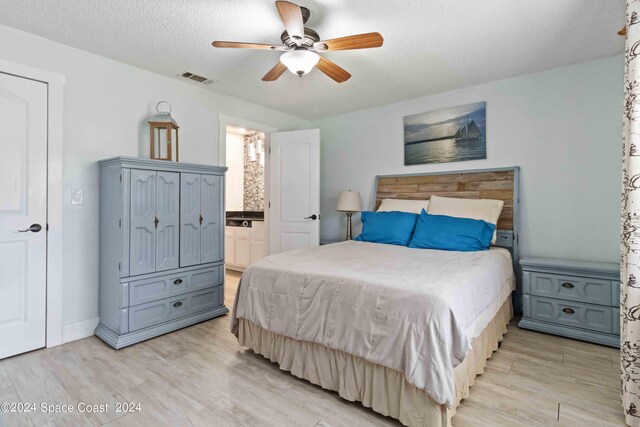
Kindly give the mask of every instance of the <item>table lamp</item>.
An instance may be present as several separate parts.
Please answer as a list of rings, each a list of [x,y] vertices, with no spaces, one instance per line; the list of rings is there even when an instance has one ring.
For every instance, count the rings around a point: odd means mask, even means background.
[[[360,193],[349,190],[341,191],[338,198],[337,206],[336,210],[340,212],[345,212],[347,216],[347,230],[346,239],[351,241],[352,237],[352,216],[353,212],[359,212],[362,210],[360,198]]]

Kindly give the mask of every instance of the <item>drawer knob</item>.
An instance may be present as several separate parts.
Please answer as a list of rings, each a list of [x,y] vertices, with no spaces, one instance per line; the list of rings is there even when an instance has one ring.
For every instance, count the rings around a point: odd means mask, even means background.
[[[569,282],[565,282],[564,284],[563,282],[561,286],[568,289],[574,288],[574,284],[573,284]]]
[[[180,301],[178,301],[174,303],[173,306],[174,307],[176,308],[182,306],[183,303]]]
[[[563,312],[567,314],[574,314],[575,312],[572,308],[566,307],[562,309]]]
[[[183,280],[181,279],[177,279],[175,280],[174,281],[174,285],[178,285],[183,283]]]

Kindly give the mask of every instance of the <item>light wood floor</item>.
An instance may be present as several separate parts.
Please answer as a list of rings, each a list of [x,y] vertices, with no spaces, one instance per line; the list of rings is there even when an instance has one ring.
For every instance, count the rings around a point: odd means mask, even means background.
[[[40,411],[28,414],[0,414],[0,426],[28,425],[189,426],[400,426],[398,422],[376,414],[362,406],[344,401],[335,394],[295,378],[259,356],[238,346],[234,336],[229,331],[229,315],[219,318],[118,351],[113,350],[94,336],[55,348],[37,351],[0,361],[0,402],[29,402],[55,404],[75,404],[79,402],[111,405],[107,413],[46,414]],[[485,373],[477,378],[469,399],[464,401],[453,420],[454,426],[624,426],[619,399],[619,352],[613,349],[519,329],[512,323],[500,350],[489,360]],[[141,412],[125,414],[112,411],[116,402],[141,403]],[[227,275],[227,306],[231,308],[239,274]]]

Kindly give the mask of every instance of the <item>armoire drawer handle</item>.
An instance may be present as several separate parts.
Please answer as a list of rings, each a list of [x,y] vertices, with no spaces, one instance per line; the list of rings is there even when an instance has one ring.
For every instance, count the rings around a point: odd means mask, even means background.
[[[179,301],[177,303],[176,301],[173,305],[173,307],[177,308],[178,307],[182,306],[183,303]]]
[[[183,280],[181,279],[177,279],[175,280],[174,281],[174,285],[178,285],[183,283]]]
[[[567,314],[573,314],[576,312],[572,309],[567,307],[565,308],[563,308],[562,311]]]
[[[575,285],[569,282],[565,282],[564,284],[563,282],[561,286],[568,289],[574,288]]]

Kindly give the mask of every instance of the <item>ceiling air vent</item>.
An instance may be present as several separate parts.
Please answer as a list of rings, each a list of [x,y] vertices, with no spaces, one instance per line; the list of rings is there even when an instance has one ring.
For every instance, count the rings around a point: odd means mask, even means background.
[[[199,75],[186,71],[182,73],[177,76],[180,77],[196,82],[200,84],[208,85],[214,82],[216,82],[215,81]]]

